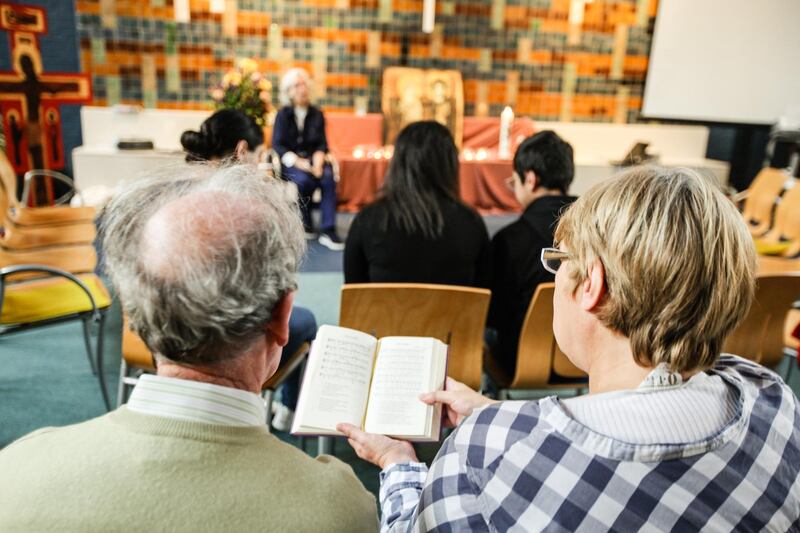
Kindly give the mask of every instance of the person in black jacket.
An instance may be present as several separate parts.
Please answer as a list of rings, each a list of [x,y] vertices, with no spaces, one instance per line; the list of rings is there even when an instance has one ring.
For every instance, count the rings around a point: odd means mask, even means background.
[[[400,132],[396,140],[394,152],[379,199],[362,210],[355,218],[349,231],[345,249],[344,268],[345,283],[376,282],[410,282],[476,286],[488,286],[490,261],[488,232],[480,215],[460,200],[458,184],[458,155],[451,134],[444,126],[432,121],[411,123]]]
[[[311,104],[311,81],[306,71],[300,68],[293,68],[284,75],[281,82],[281,99],[285,106],[277,113],[273,129],[272,147],[281,157],[284,176],[297,185],[301,210],[307,238],[313,238],[314,234],[310,209],[311,196],[317,188],[321,189],[321,218],[319,243],[333,250],[343,250],[344,244],[336,232],[336,184],[331,166],[325,163],[328,146],[326,137],[324,116],[321,110]]]
[[[541,249],[553,246],[553,234],[559,215],[575,198],[566,194],[574,176],[573,150],[571,146],[552,131],[542,131],[526,139],[518,148],[514,157],[514,173],[508,181],[524,211],[518,220],[499,231],[492,240],[492,293],[487,325],[496,331],[496,338],[489,337],[493,357],[507,373],[513,376],[515,370],[519,336],[528,307],[538,284],[554,281],[554,276],[543,268],[540,261]],[[550,324],[541,326],[549,328]]]

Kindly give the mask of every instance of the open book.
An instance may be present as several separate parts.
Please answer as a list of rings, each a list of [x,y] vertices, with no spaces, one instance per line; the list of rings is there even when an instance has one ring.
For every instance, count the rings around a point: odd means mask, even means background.
[[[418,397],[422,393],[443,389],[446,373],[447,345],[436,339],[424,337],[386,337],[379,340],[368,334],[353,329],[324,325],[319,330],[310,352],[291,433],[298,435],[341,435],[334,427],[341,422],[350,423],[366,431],[414,441],[438,441],[440,435],[441,405],[430,406],[421,402]]]

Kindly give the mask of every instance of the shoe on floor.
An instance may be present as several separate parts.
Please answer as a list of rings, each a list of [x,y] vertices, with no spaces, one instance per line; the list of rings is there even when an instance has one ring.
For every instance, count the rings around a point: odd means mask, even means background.
[[[271,423],[273,428],[279,431],[286,432],[290,431],[294,415],[294,411],[288,407],[282,404],[274,402],[272,405],[273,415]]]
[[[308,240],[312,240],[316,239],[318,235],[317,234],[314,230],[312,225],[306,225],[304,222],[303,226],[304,226],[305,239]]]
[[[323,230],[319,238],[319,243],[329,249],[333,251],[340,251],[344,250],[345,245],[341,238],[338,235],[335,230]]]

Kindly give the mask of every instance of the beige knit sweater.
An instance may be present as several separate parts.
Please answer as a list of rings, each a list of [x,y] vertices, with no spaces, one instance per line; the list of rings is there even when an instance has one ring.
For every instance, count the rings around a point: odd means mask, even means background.
[[[377,531],[376,502],[356,478],[351,468],[335,458],[324,456],[314,459],[269,434],[264,427],[227,427],[174,420],[135,413],[123,407],[104,416],[77,425],[37,430],[0,451],[0,531],[237,531],[339,531],[344,532]]]

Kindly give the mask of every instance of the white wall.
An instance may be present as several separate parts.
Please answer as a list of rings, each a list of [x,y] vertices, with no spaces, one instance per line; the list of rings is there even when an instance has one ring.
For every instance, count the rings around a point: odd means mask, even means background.
[[[788,106],[800,103],[800,0],[660,0],[646,81],[642,113],[644,117],[722,122],[764,124],[774,124]]]
[[[119,138],[140,138],[152,140],[156,149],[165,150],[181,150],[180,137],[184,130],[197,130],[203,121],[211,115],[212,111],[199,111],[152,109],[141,109],[134,111],[127,107],[104,107],[82,106],[81,111],[83,146],[108,148],[115,147]]]

